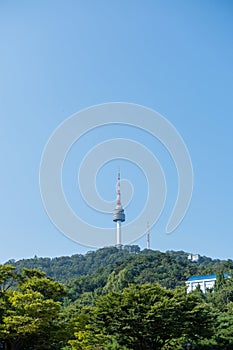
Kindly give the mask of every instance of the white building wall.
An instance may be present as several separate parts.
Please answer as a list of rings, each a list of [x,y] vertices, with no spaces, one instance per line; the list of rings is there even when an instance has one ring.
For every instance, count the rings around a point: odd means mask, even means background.
[[[205,293],[207,289],[210,289],[214,287],[215,282],[216,278],[212,279],[206,279],[187,281],[185,282],[187,287],[187,293],[191,292],[191,291],[196,289],[198,286],[199,285],[201,290]]]

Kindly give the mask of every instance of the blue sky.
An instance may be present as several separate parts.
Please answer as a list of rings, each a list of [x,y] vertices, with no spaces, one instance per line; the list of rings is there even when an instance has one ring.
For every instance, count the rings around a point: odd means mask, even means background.
[[[165,209],[158,223],[151,231],[151,247],[162,251],[171,250],[183,250],[217,258],[232,259],[233,232],[232,228],[233,192],[232,178],[233,162],[232,158],[233,142],[232,134],[233,92],[233,6],[231,1],[171,1],[48,1],[4,1],[0,2],[0,91],[1,199],[0,203],[1,221],[0,227],[1,247],[0,261],[38,256],[56,256],[83,253],[91,249],[71,241],[60,233],[49,220],[41,201],[39,185],[39,169],[42,152],[51,134],[66,118],[80,110],[96,104],[118,101],[124,101],[143,105],[158,111],[171,122],[182,136],[190,152],[194,170],[194,190],[191,205],[182,223],[172,235],[163,233],[173,204],[177,180],[175,171],[160,145],[151,146],[157,157],[161,158],[168,181],[168,196]],[[132,165],[126,164],[122,161],[120,165],[124,176],[134,183],[136,197],[128,209],[128,218],[139,212],[141,203],[145,196],[145,182],[140,175],[136,176]],[[77,197],[75,192],[78,146],[76,144],[67,160],[64,179],[68,198],[75,208]],[[116,161],[104,168],[98,179],[99,192],[108,199],[114,199],[115,184],[114,173],[118,165]],[[143,135],[138,136],[150,147],[150,139]],[[144,248],[146,243],[144,238],[134,242]],[[104,139],[112,132],[106,129]],[[122,130],[122,134],[127,134],[127,130]]]

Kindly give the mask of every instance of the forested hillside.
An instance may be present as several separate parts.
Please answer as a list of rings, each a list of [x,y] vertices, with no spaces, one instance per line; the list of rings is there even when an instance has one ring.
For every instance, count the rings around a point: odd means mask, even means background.
[[[223,261],[202,257],[198,264],[188,261],[188,253],[171,251],[165,253],[149,250],[140,251],[139,246],[128,246],[120,251],[114,247],[100,249],[95,252],[90,252],[85,255],[77,255],[52,259],[44,258],[36,258],[0,265],[0,349],[9,350],[150,350],[178,350],[187,349],[210,350],[233,350],[233,264],[231,260]],[[199,288],[187,294],[184,282],[187,276],[217,272],[217,280],[214,288],[203,294]],[[226,271],[231,278],[223,277]]]
[[[163,286],[170,288],[184,284],[183,282],[191,275],[205,274],[233,270],[233,264],[232,260],[223,261],[219,260],[212,260],[211,258],[201,257],[199,263],[193,263],[188,260],[188,253],[181,251],[169,251],[165,253],[146,249],[141,251],[137,245],[125,246],[120,250],[115,247],[102,248],[96,251],[91,251],[84,255],[78,254],[70,257],[66,256],[54,258],[39,258],[35,257],[31,259],[24,259],[16,262],[12,260],[8,262],[17,268],[18,272],[23,268],[35,268],[44,272],[49,276],[56,280],[64,283],[79,276],[96,276],[101,275],[102,278],[106,280],[109,274],[113,271],[117,273],[124,269],[129,273],[135,282],[139,283],[154,282],[158,282]]]

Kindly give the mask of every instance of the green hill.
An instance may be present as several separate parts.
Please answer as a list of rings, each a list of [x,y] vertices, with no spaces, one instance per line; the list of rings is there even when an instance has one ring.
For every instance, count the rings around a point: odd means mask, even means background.
[[[197,264],[188,260],[188,253],[171,251],[163,252],[148,250],[140,251],[139,246],[124,246],[121,250],[114,247],[103,248],[83,255],[74,255],[70,257],[24,259],[16,262],[11,260],[6,265],[0,265],[0,347],[9,350],[150,350],[179,350],[189,348],[204,350],[233,350],[233,279],[224,277],[221,272],[228,272],[232,278],[233,264],[232,260],[222,261],[200,256]],[[187,278],[191,275],[207,274],[216,272],[217,278],[215,288],[203,294],[199,288],[188,294],[183,287]]]
[[[126,270],[131,277],[132,281],[140,284],[149,282],[151,283],[158,282],[163,286],[167,288],[174,288],[177,286],[183,285],[185,280],[191,275],[214,273],[223,271],[225,272],[233,270],[233,264],[232,260],[222,261],[204,257],[200,257],[199,263],[193,263],[188,260],[188,253],[181,251],[168,251],[164,253],[159,251],[149,250],[141,250],[136,244],[131,246],[125,246],[120,250],[115,247],[109,247],[89,252],[84,255],[78,254],[71,256],[65,256],[54,258],[40,258],[36,257],[29,259],[23,259],[16,262],[12,260],[8,262],[15,266],[19,272],[23,268],[35,268],[43,271],[49,276],[56,280],[64,283],[82,276],[82,279],[90,280],[92,278],[101,278],[101,286],[106,282],[108,277],[113,271],[117,274],[122,270]]]

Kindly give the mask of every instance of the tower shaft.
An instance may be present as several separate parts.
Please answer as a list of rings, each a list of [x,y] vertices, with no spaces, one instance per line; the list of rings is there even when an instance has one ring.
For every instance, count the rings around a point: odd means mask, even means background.
[[[117,221],[117,239],[116,246],[119,247],[122,245],[121,242],[121,221]]]

